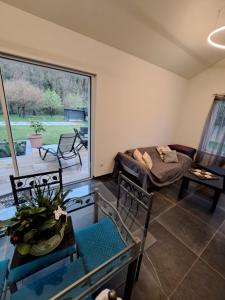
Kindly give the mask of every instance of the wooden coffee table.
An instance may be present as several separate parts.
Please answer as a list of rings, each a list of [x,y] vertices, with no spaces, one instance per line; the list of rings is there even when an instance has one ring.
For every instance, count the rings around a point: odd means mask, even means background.
[[[213,201],[212,205],[210,209],[211,212],[215,212],[213,211],[215,210],[220,197],[220,195],[223,190],[224,182],[224,178],[221,176],[217,176],[217,178],[215,179],[201,179],[196,176],[188,171],[187,171],[183,177],[182,180],[182,182],[179,194],[179,200],[183,197],[185,190],[188,190],[188,186],[190,181],[201,185],[206,186],[214,190],[214,195],[212,199]]]

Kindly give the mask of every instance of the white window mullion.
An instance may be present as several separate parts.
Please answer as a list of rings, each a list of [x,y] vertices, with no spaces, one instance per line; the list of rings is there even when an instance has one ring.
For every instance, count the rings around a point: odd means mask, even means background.
[[[7,107],[5,94],[2,76],[1,69],[0,70],[0,99],[2,107],[3,117],[5,122],[7,135],[12,161],[15,174],[17,176],[19,175],[18,166],[15,151],[13,140],[12,132],[10,123],[8,111]]]

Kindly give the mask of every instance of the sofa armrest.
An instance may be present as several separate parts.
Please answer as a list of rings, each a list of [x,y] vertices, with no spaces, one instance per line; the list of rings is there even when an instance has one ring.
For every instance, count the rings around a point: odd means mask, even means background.
[[[140,163],[130,156],[120,152],[116,155],[115,159],[114,175],[117,176],[119,171],[121,168],[121,166],[124,170],[137,178],[142,174],[147,172],[147,169]],[[117,174],[115,174],[116,171]]]
[[[172,149],[170,150],[176,150],[178,152],[185,154],[191,158],[193,161],[194,156],[196,152],[196,149],[191,147],[178,144],[173,144],[168,146]]]

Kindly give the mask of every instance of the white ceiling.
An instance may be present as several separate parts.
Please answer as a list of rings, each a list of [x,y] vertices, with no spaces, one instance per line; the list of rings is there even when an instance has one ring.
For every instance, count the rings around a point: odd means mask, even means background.
[[[178,74],[186,78],[190,78],[224,58],[225,58],[225,50],[217,49],[210,46],[207,42],[207,35],[215,26],[219,9],[225,5],[225,0],[4,0],[2,1],[35,15],[80,33],[134,55]],[[221,21],[225,17],[225,8],[221,15]],[[220,24],[220,18],[217,23]]]

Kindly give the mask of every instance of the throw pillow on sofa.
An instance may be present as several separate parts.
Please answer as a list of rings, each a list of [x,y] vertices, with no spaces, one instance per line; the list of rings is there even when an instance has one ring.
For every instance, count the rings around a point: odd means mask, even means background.
[[[145,161],[143,159],[141,152],[137,149],[136,148],[133,154],[134,159],[135,159],[145,166],[146,166]]]
[[[165,152],[164,157],[164,162],[167,163],[178,163],[178,159],[176,150],[173,150]]]
[[[169,146],[156,146],[156,150],[157,150],[159,154],[161,159],[164,161],[165,152],[167,152],[172,151]]]
[[[142,157],[148,169],[151,170],[153,165],[153,162],[150,156],[147,152],[145,152]]]

